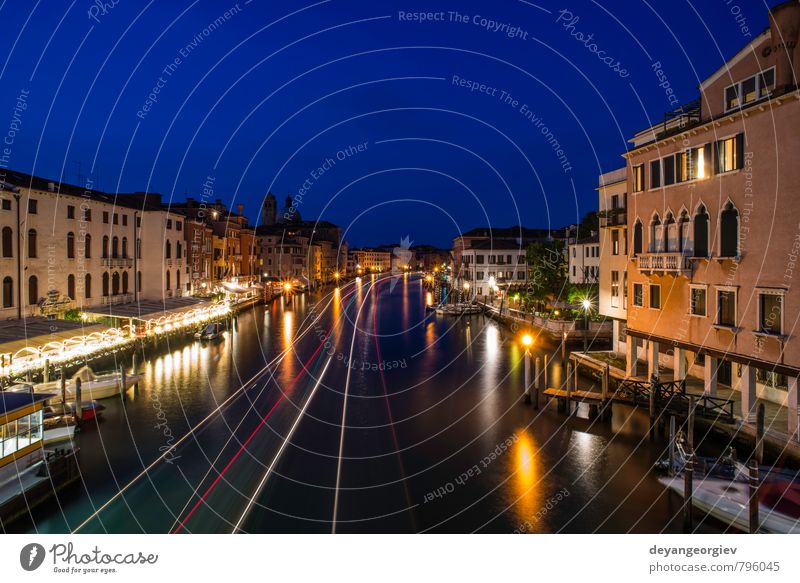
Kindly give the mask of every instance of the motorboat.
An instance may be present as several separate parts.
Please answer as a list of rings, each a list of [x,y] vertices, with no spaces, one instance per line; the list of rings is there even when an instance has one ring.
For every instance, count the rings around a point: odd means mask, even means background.
[[[194,336],[197,340],[204,341],[215,340],[221,337],[222,333],[225,329],[220,322],[213,322],[198,332],[196,332]]]
[[[122,387],[122,375],[118,371],[102,374],[97,374],[87,365],[80,368],[65,384],[66,398],[67,402],[76,400],[76,380],[81,379],[81,401],[88,401],[113,397],[120,394]],[[61,379],[44,383],[17,385],[10,390],[30,390],[31,386],[34,392],[43,392],[55,394],[50,400],[51,403],[58,403],[62,402]],[[130,373],[126,375],[124,391],[128,389],[140,380],[141,374]]]
[[[749,511],[750,489],[748,482],[708,477],[693,481],[692,505],[725,523],[745,532],[749,531]],[[758,488],[760,530],[769,533],[800,534],[800,484],[793,481],[777,478],[763,481]],[[684,492],[684,476],[658,479],[664,486],[682,496]]]

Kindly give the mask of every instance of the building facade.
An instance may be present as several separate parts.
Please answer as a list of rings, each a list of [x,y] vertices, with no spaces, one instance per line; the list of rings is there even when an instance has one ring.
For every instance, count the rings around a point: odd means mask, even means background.
[[[634,135],[627,159],[629,193],[627,219],[629,237],[628,374],[637,373],[636,346],[646,347],[648,375],[657,374],[666,351],[676,377],[684,377],[688,366],[697,363],[703,370],[706,393],[714,395],[720,382],[741,392],[742,418],[753,420],[757,397],[789,404],[789,432],[797,435],[797,377],[800,372],[800,344],[795,336],[795,316],[800,308],[800,291],[794,283],[800,226],[800,166],[792,161],[800,154],[800,94],[798,90],[800,2],[794,1],[778,5],[770,11],[770,26],[700,85],[700,99],[669,114],[663,123]]]
[[[570,283],[577,284],[597,284],[599,280],[600,264],[600,241],[597,233],[589,237],[568,245],[568,278]]]
[[[625,354],[627,310],[628,299],[627,290],[628,269],[627,199],[627,175],[625,167],[600,175],[598,183],[599,206],[600,248],[598,299],[599,314],[611,320],[613,324],[612,351]]]

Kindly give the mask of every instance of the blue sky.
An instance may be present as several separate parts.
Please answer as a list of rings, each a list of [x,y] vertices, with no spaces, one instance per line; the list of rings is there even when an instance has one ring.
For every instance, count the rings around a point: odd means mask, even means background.
[[[280,199],[302,190],[302,218],[332,220],[348,229],[348,239],[356,246],[395,241],[408,234],[415,242],[447,246],[459,231],[482,225],[556,228],[575,221],[596,205],[597,174],[620,167],[629,136],[659,119],[674,105],[652,67],[659,62],[678,103],[696,99],[698,83],[767,26],[767,4],[759,1],[575,1],[568,3],[498,0],[494,2],[229,2],[218,0],[107,3],[8,0],[0,8],[4,24],[0,132],[14,126],[7,167],[73,183],[90,176],[104,191],[159,191],[167,201],[200,196],[209,175],[213,178],[214,196],[231,205],[242,203],[253,220],[268,188]],[[12,122],[19,94],[25,94],[27,108]],[[421,11],[435,14],[421,23],[414,14]]]

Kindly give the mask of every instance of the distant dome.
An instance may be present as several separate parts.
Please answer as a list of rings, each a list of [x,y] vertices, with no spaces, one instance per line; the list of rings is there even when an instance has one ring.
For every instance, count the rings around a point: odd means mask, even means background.
[[[279,214],[277,223],[298,222],[302,221],[301,215],[296,205],[293,205],[293,201],[291,196],[287,195],[284,207]]]

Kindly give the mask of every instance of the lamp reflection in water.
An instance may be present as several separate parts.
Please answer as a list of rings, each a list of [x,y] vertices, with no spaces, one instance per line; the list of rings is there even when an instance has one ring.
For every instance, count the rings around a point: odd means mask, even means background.
[[[432,292],[427,292],[426,295],[426,306],[432,306],[433,304],[433,297]]]
[[[513,506],[520,524],[528,521],[536,529],[535,517],[540,510],[543,499],[544,484],[542,482],[542,465],[538,446],[526,431],[522,429],[517,432],[518,439],[513,450],[513,462],[512,469],[514,473],[512,478],[514,502]]]

